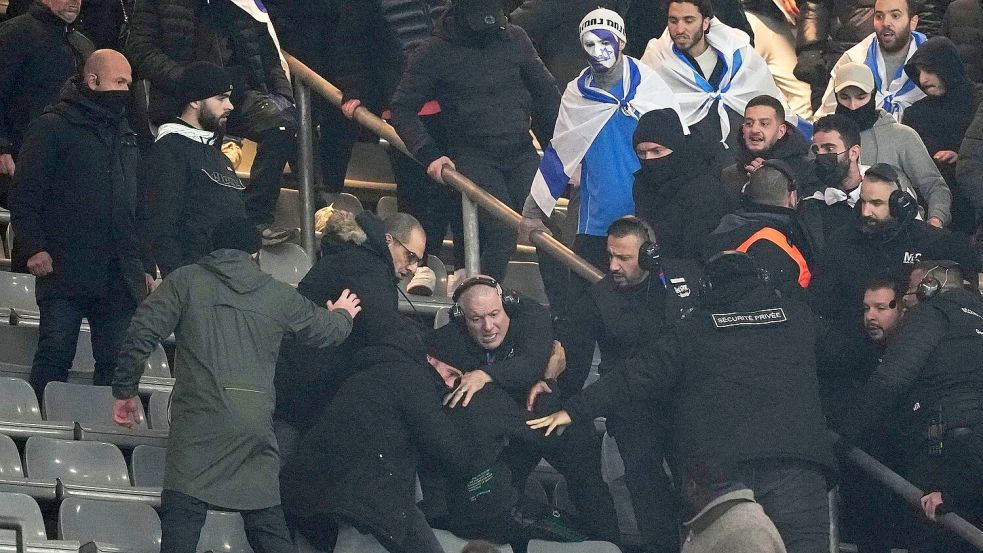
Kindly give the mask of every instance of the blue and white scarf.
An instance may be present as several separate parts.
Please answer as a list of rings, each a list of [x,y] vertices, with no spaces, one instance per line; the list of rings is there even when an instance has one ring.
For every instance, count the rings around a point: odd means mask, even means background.
[[[578,175],[581,162],[597,136],[610,119],[618,110],[637,119],[643,114],[656,109],[672,108],[679,113],[680,108],[667,84],[652,70],[634,58],[625,56],[623,66],[623,94],[620,99],[602,89],[595,87],[590,69],[585,69],[576,80],[569,83],[562,98],[552,141],[546,149],[538,171],[532,184],[530,194],[544,213],[548,216],[572,179]]]

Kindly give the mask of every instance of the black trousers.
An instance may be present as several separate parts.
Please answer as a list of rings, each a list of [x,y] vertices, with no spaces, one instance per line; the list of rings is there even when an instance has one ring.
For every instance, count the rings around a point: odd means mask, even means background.
[[[288,162],[294,163],[296,156],[296,129],[292,128],[271,129],[263,133],[258,142],[256,155],[251,170],[249,184],[244,193],[244,198],[247,216],[254,224],[271,224],[274,219],[276,205],[282,184],[284,165]]]
[[[506,147],[470,148],[458,148],[452,157],[458,171],[472,180],[516,212],[520,212],[539,166],[540,159],[530,140]],[[479,226],[480,261],[482,272],[501,282],[504,278],[508,263],[516,248],[516,232],[479,208],[478,212]]]
[[[166,489],[162,491],[160,515],[162,532],[161,553],[195,553],[209,505],[183,493]],[[296,553],[297,549],[288,530],[281,505],[263,509],[248,511],[239,511],[243,519],[246,536],[250,546],[257,553]]]
[[[539,269],[550,303],[550,307],[555,317],[566,318],[568,308],[575,302],[579,302],[590,285],[586,280],[575,274],[560,262],[548,254],[543,253],[538,256]],[[607,249],[607,237],[582,234],[577,234],[573,242],[572,251],[603,272],[607,272],[609,264]]]

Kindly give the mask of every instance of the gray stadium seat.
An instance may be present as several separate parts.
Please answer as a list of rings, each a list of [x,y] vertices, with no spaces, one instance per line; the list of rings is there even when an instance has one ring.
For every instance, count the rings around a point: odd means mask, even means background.
[[[537,263],[533,262],[510,261],[503,284],[504,288],[517,290],[524,296],[532,299],[544,305],[548,305],[548,299],[546,295],[545,287],[542,281]]]
[[[599,541],[589,541],[574,543],[560,543],[537,540],[530,540],[528,547],[528,553],[621,553],[621,549],[612,543]]]
[[[605,433],[602,442],[602,450],[601,471],[603,479],[608,485],[618,517],[619,527],[623,536],[636,536],[640,535],[629,493],[627,488],[623,461],[614,438]]]
[[[67,439],[72,439],[74,435],[74,423],[69,421],[63,422],[49,422],[43,421],[33,388],[25,380],[9,377],[0,377],[0,433],[18,439],[36,435]]]
[[[460,553],[468,542],[460,538],[448,531],[434,528],[434,532],[441,546],[446,553]],[[499,553],[513,553],[512,548],[508,545],[503,545],[496,548]]]
[[[95,543],[95,551],[124,551],[128,553],[159,553],[161,537],[160,519],[151,506],[111,501],[95,500],[76,498],[66,498],[59,507],[58,531],[61,539],[76,540],[83,544]],[[82,549],[91,551],[92,547],[83,545]]]
[[[212,552],[217,553],[254,553],[249,545],[245,533],[242,519],[240,513],[209,510],[207,514],[205,523],[202,529],[196,553]]]
[[[376,209],[376,213],[379,218],[383,219],[398,212],[397,197],[387,195],[379,198]]]
[[[163,483],[166,449],[152,446],[141,445],[134,448],[131,459],[131,478],[134,486],[143,487],[161,488]]]
[[[340,525],[338,537],[334,550],[335,553],[386,553],[386,549],[370,534],[363,534],[349,525],[342,523]],[[446,553],[460,553],[468,542],[445,530],[435,529],[434,533]],[[500,553],[513,553],[512,548],[506,544],[497,548]]]
[[[49,382],[45,388],[43,405],[45,417],[55,420],[75,420],[75,438],[80,440],[109,442],[128,450],[142,444],[166,447],[167,431],[149,429],[142,405],[139,402],[138,423],[135,428],[127,428],[117,425],[112,418],[112,408],[115,401],[110,386],[95,386],[57,382]]]
[[[149,401],[149,421],[150,427],[156,430],[169,430],[170,410],[171,391],[159,391],[152,394]]]
[[[39,310],[35,297],[35,279],[34,275],[1,271],[0,276],[0,317],[8,318],[11,307],[22,315],[30,315],[36,318]]]
[[[430,297],[447,301],[448,276],[446,267],[442,261],[437,257],[433,255],[427,255],[427,265],[434,273],[436,281],[433,293]],[[399,285],[402,290],[406,293],[408,284],[412,277],[408,277],[401,281]]]
[[[272,246],[264,247],[259,253],[258,258],[260,269],[271,275],[277,280],[296,287],[311,268],[312,262],[302,247],[293,243],[285,243]]]
[[[25,478],[23,467],[18,449],[13,440],[8,436],[0,434],[0,492],[17,493],[26,494],[36,499],[50,501],[56,498],[57,483],[54,478],[45,479],[39,478]]]
[[[451,308],[447,307],[444,307],[437,310],[434,320],[434,329],[440,328],[444,326],[450,322],[450,312]]]
[[[326,205],[332,205],[337,210],[347,211],[357,215],[364,210],[360,200],[355,196],[349,193],[325,193],[321,194],[321,201]]]
[[[577,510],[572,501],[569,495],[567,484],[564,478],[560,477],[553,488],[551,495],[552,501],[552,505],[559,509],[570,513],[577,514]]]
[[[0,513],[19,522],[24,532],[24,543],[34,543],[47,541],[47,536],[41,511],[36,501],[28,495],[19,493],[0,493]],[[0,543],[5,544],[15,543],[16,539],[14,530],[0,530]]]
[[[114,445],[107,443],[60,440],[41,437],[32,437],[27,440],[25,451],[25,465],[28,478],[58,479],[57,493],[59,497],[79,497],[87,499],[103,499],[144,503],[158,507],[160,500],[160,490],[151,488],[136,488],[131,485],[126,463],[120,450]]]

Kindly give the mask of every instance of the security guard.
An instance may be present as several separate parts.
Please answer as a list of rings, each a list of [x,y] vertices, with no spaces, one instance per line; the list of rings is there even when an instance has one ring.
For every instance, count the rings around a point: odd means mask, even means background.
[[[629,215],[615,220],[607,229],[606,247],[609,258],[609,271],[605,278],[589,287],[587,297],[573,303],[568,317],[557,324],[558,336],[566,352],[567,369],[559,379],[560,394],[571,398],[581,390],[590,370],[596,341],[601,353],[601,362],[598,369],[601,374],[625,370],[625,360],[639,344],[640,337],[647,327],[662,328],[695,305],[700,270],[695,261],[661,258],[654,230],[640,218]],[[613,397],[611,403],[618,407],[607,412],[607,432],[617,440],[619,451],[625,463],[626,479],[637,521],[648,551],[678,551],[678,518],[670,481],[662,467],[669,446],[667,407],[635,402],[618,403]]]
[[[670,333],[660,328],[647,338],[651,347],[640,348],[626,361],[626,370],[609,373],[564,404],[565,410],[528,423],[531,427],[552,429],[592,416],[618,398],[672,404],[673,472],[679,482],[686,482],[687,467],[710,461],[732,465],[777,527],[790,553],[818,553],[828,551],[829,515],[827,499],[827,481],[836,469],[820,406],[815,370],[816,324],[806,304],[778,296],[762,270],[744,253],[729,251],[712,258],[705,267],[698,307],[682,319]],[[599,398],[596,390],[615,390]]]

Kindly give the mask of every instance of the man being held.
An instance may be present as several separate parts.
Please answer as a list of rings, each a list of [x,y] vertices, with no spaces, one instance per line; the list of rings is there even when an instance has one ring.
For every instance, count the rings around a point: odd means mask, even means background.
[[[119,368],[113,380],[113,418],[119,425],[132,426],[138,409],[137,385],[146,360],[159,341],[174,332],[176,339],[175,384],[161,505],[162,552],[194,553],[209,507],[240,511],[251,547],[257,552],[296,552],[281,509],[278,477],[280,461],[272,423],[276,353],[282,338],[289,334],[307,345],[324,347],[344,341],[360,308],[358,298],[347,290],[325,310],[300,296],[294,289],[262,272],[254,259],[262,241],[257,228],[247,219],[226,219],[216,226],[211,242],[216,249],[196,263],[174,271],[136,312],[119,356]]]
[[[136,219],[141,205],[137,177],[139,154],[134,134],[127,123],[126,111],[132,79],[130,66],[121,53],[111,50],[98,50],[89,57],[80,77],[72,80],[59,100],[34,123],[25,137],[11,201],[12,222],[16,228],[20,261],[36,278],[36,294],[40,311],[40,335],[30,380],[40,398],[48,381],[65,381],[73,361],[83,317],[89,320],[95,362],[94,385],[108,385],[112,380],[120,345],[133,312],[154,285],[154,263],[142,253],[139,238],[142,230]]]

